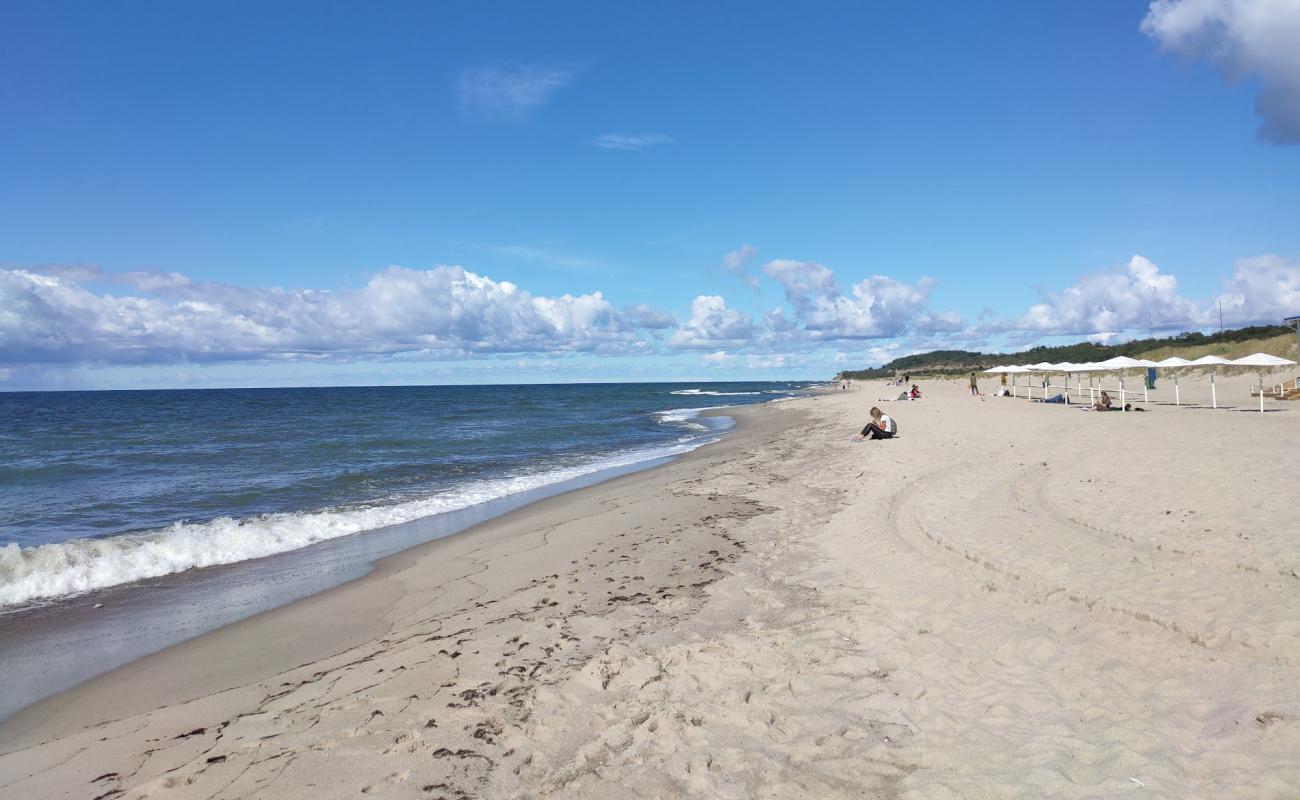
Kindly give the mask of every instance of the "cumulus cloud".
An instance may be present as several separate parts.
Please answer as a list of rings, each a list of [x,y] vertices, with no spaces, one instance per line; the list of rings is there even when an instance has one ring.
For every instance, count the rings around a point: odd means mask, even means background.
[[[744,285],[757,290],[758,286],[757,278],[748,272],[748,266],[757,254],[757,248],[749,244],[743,244],[740,248],[729,252],[724,255],[722,261],[722,267],[727,273],[739,278]]]
[[[692,303],[690,319],[679,327],[669,339],[670,346],[681,349],[706,349],[743,347],[749,345],[759,331],[750,316],[738,310],[728,308],[724,299],[720,295],[696,296]]]
[[[944,333],[957,333],[962,331],[966,324],[962,316],[953,311],[944,312],[927,312],[916,319],[912,327],[918,332],[927,334]]]
[[[671,314],[659,311],[647,304],[643,303],[635,306],[627,306],[622,311],[624,317],[637,327],[650,330],[660,330],[676,326],[676,320]]]
[[[1134,255],[1124,268],[1105,270],[1085,276],[1075,284],[1058,293],[1048,293],[1043,302],[1031,306],[1025,314],[1005,328],[1048,335],[1080,335],[1140,329],[1169,330],[1202,321],[1205,312],[1194,303],[1179,294],[1175,275],[1162,273],[1155,264],[1143,256]]]
[[[175,273],[99,274],[101,282],[125,284],[140,294],[96,293],[57,273],[0,268],[0,364],[89,362],[94,363],[168,363],[177,361],[298,360],[418,353],[450,358],[499,353],[636,353],[649,348],[635,328],[653,317],[653,309],[638,310],[639,323],[616,310],[600,293],[547,297],[534,295],[509,282],[499,282],[452,265],[419,271],[395,266],[377,273],[360,289],[335,291],[250,288],[191,280]]]
[[[842,291],[832,271],[823,265],[815,262],[782,259],[768,262],[763,268],[763,272],[780,283],[802,329],[812,338],[820,340],[885,338],[899,335],[914,321],[923,318],[947,324],[960,319],[950,314],[940,317],[930,317],[926,309],[926,303],[934,282],[923,277],[915,286],[880,275],[874,275],[853,285],[847,295]]]
[[[1277,324],[1282,318],[1300,313],[1300,262],[1286,260],[1274,254],[1238,259],[1234,264],[1232,275],[1225,282],[1225,292],[1217,297],[1207,313],[1216,318],[1221,304],[1224,322],[1231,325]]]
[[[576,75],[572,70],[539,64],[505,67],[482,67],[465,70],[461,75],[458,86],[460,107],[467,116],[494,121],[520,122],[525,120],[538,108],[544,105],[561,89],[570,83]]]
[[[1300,264],[1272,254],[1238,259],[1221,295],[1208,299],[1192,299],[1180,293],[1175,275],[1162,272],[1154,262],[1137,254],[1122,268],[1104,269],[1080,278],[1075,284],[1059,292],[1049,293],[1019,318],[1003,320],[985,318],[978,327],[981,332],[1012,332],[1024,334],[1027,343],[1042,335],[1079,335],[1103,342],[1120,333],[1145,330],[1166,331],[1211,327],[1218,324],[1220,303],[1226,325],[1274,324],[1300,307]]]
[[[631,151],[639,150],[658,145],[675,143],[675,139],[667,134],[657,133],[632,134],[616,133],[607,133],[599,136],[592,142],[593,146],[601,149]]]
[[[731,366],[736,362],[737,357],[724,351],[716,351],[711,353],[707,353],[700,356],[700,364],[705,367],[722,368]]]
[[[1254,108],[1262,121],[1258,134],[1261,139],[1278,144],[1300,144],[1300,0],[1153,0],[1140,29],[1159,44],[1162,50],[1175,52],[1189,58],[1203,58],[1211,63],[1231,82],[1256,76],[1261,84]]]

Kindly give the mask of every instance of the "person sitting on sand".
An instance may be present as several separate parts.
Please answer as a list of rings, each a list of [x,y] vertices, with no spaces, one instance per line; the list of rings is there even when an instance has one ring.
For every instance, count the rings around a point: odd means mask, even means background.
[[[869,412],[871,420],[857,436],[857,440],[874,439],[886,439],[893,438],[897,432],[897,425],[889,416],[884,414],[878,407],[872,407]]]
[[[910,399],[915,400],[921,398],[921,392],[916,384],[912,384],[909,395]]]
[[[1111,399],[1106,391],[1101,391],[1100,399],[1092,408],[1097,411],[1107,411],[1111,409]]]

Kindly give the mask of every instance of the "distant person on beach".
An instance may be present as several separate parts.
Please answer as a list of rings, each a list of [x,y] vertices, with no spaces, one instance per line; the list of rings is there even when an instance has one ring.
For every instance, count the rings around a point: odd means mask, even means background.
[[[979,392],[976,373],[972,372],[970,375],[969,384],[972,397],[973,396],[978,396]]]
[[[919,388],[916,384],[912,384],[909,395],[909,398],[913,400],[920,399],[921,395]]]
[[[1000,384],[1004,389],[1007,385],[1008,381],[1007,380],[1007,375],[1005,372],[1000,374]]]
[[[1107,411],[1111,409],[1111,399],[1106,391],[1102,391],[1098,402],[1092,407],[1097,411]]]
[[[874,439],[887,439],[892,438],[896,435],[897,429],[896,423],[889,416],[884,414],[879,407],[872,407],[869,412],[871,419],[857,436],[857,440]]]

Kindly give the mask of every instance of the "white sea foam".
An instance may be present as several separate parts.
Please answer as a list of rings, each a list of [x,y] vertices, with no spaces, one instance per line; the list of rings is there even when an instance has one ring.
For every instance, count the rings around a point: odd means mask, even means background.
[[[711,430],[710,426],[697,420],[701,412],[728,408],[728,406],[711,406],[708,407],[673,409],[657,412],[655,414],[661,424],[669,424],[694,430],[703,431]]]
[[[266,514],[242,519],[226,517],[199,523],[178,522],[159,530],[93,539],[78,539],[26,548],[13,543],[0,547],[0,607],[70,595],[202,567],[227,564],[295,550],[319,542],[452,511],[599,472],[684,453],[717,440],[715,436],[695,435],[681,438],[676,445],[630,451],[583,464],[541,472],[473,482],[436,496],[379,506],[319,510],[311,512]],[[660,421],[702,431],[706,426],[690,422],[691,416],[704,409],[693,409]]]
[[[764,393],[760,391],[745,391],[731,392],[695,389],[674,390],[669,394],[683,396],[740,396],[759,395]]]

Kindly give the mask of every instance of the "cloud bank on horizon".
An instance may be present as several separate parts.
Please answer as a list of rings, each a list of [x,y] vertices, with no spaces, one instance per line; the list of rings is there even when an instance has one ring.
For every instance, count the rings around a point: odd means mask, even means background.
[[[685,320],[645,304],[618,308],[600,292],[549,297],[453,265],[416,270],[395,265],[372,275],[361,288],[343,290],[255,288],[192,280],[182,274],[146,271],[111,273],[90,265],[0,269],[0,365],[154,365],[231,362],[324,362],[397,356],[449,360],[523,354],[625,356],[699,352],[701,365],[735,366],[739,355],[757,369],[788,366],[792,356],[821,349],[870,346],[881,361],[903,341],[938,346],[987,342],[1000,334],[1024,341],[1050,336],[1108,337],[1132,331],[1201,329],[1217,324],[1220,307],[1227,324],[1273,323],[1300,307],[1300,263],[1269,254],[1237,260],[1216,297],[1200,300],[1180,295],[1176,277],[1139,254],[1120,267],[1099,270],[1058,291],[1049,291],[1022,314],[969,321],[954,313],[931,309],[932,278],[910,283],[875,274],[844,288],[830,267],[812,261],[773,259],[760,272],[780,287],[786,303],[755,318],[718,295],[696,296]],[[752,257],[755,248],[736,250]]]

